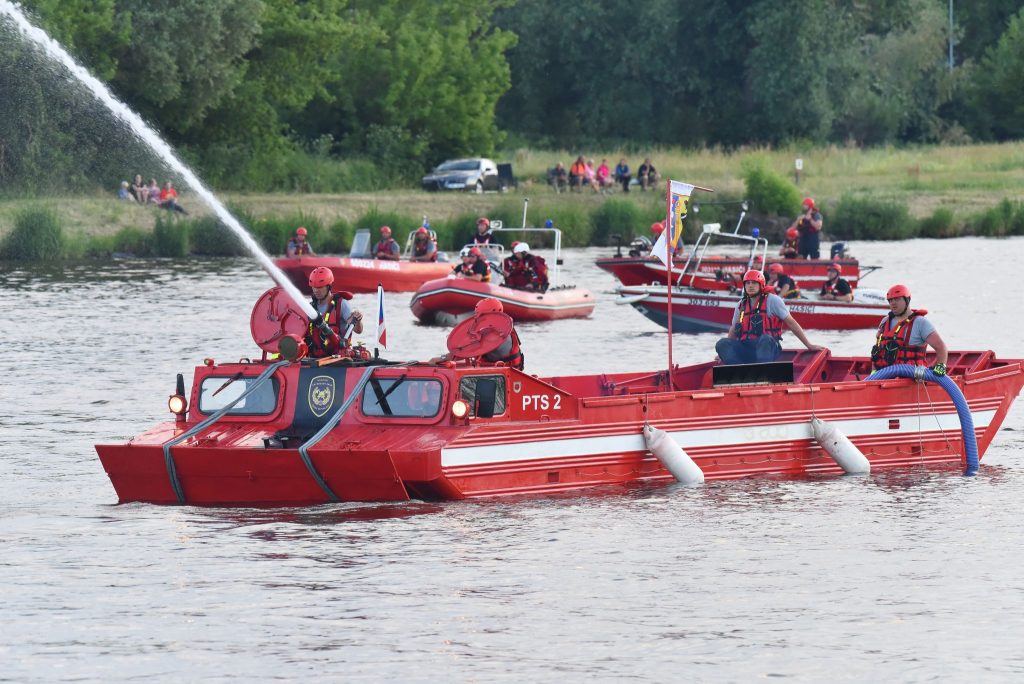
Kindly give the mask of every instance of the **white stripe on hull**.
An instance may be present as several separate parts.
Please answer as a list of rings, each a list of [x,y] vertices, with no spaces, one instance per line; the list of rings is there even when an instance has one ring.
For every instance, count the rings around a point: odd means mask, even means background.
[[[505,462],[522,462],[535,460],[647,451],[638,425],[638,433],[608,436],[532,441],[469,447],[442,448],[441,467],[452,467]],[[755,447],[772,443],[813,439],[808,421],[755,426],[674,431],[669,433],[683,449],[734,445],[739,448]],[[877,438],[888,440],[894,435],[939,431],[960,431],[959,416],[954,412],[927,416],[892,416],[900,421],[899,429],[889,429],[889,417],[831,421],[849,438]],[[994,410],[971,412],[977,431],[982,431],[989,425],[995,414]]]

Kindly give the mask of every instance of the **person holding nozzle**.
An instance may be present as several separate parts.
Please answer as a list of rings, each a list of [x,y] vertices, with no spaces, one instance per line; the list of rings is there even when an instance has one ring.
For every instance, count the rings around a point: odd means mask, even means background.
[[[337,354],[343,349],[351,345],[350,338],[351,332],[363,333],[362,312],[351,308],[347,300],[352,299],[352,294],[346,291],[332,292],[332,287],[334,280],[333,272],[325,267],[317,267],[310,273],[309,284],[312,290],[311,304],[318,314],[310,321],[305,340],[310,356],[320,358]]]
[[[932,323],[925,318],[927,309],[910,309],[911,293],[908,287],[898,283],[888,290],[887,295],[890,311],[880,322],[877,332],[876,341],[871,350],[872,363],[875,370],[891,365],[904,364],[926,366],[925,356],[929,344],[935,351],[935,362],[931,369],[938,376],[946,375],[947,369],[948,351],[944,342]]]
[[[751,269],[745,273],[743,279],[744,293],[734,313],[728,336],[716,342],[716,352],[724,365],[752,363],[767,363],[775,361],[781,353],[781,341],[783,326],[788,327],[807,349],[818,352],[822,347],[811,343],[799,323],[793,318],[784,302],[777,294],[765,293],[765,279],[762,272]]]

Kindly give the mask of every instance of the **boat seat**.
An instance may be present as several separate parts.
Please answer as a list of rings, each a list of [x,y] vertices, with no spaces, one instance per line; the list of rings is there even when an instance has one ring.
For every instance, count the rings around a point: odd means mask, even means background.
[[[794,379],[794,367],[792,362],[785,361],[777,362],[746,364],[720,365],[712,367],[712,383],[714,387],[738,385],[792,383]]]

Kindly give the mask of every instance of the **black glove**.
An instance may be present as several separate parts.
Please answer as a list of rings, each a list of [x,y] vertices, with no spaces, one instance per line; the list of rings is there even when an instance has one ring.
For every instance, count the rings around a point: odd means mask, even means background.
[[[935,363],[931,368],[932,372],[937,376],[945,376],[947,373],[947,366],[943,363]]]

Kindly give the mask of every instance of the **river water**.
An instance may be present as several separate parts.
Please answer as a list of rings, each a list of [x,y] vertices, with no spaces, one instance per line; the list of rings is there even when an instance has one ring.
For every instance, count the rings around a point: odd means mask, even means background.
[[[249,309],[270,281],[249,259],[196,261],[140,260],[34,267],[0,265],[0,339],[3,343],[0,460],[0,682],[297,680],[317,677],[332,681],[746,681],[768,677],[805,681],[1019,680],[1024,673],[1024,533],[1019,510],[1024,497],[1024,403],[1016,403],[975,479],[959,478],[956,469],[915,468],[854,478],[720,482],[697,488],[670,486],[600,489],[556,498],[388,505],[348,504],[277,510],[119,505],[91,445],[122,440],[165,418],[177,371],[186,374],[207,355],[224,361],[257,354],[248,332]],[[959,240],[853,244],[854,255],[885,268],[864,280],[864,288],[907,282],[951,348],[992,349],[1004,357],[1024,357],[1017,273],[1024,240]],[[565,278],[599,293],[592,319],[520,326],[529,371],[543,375],[647,369],[665,365],[665,332],[629,307],[614,305],[614,280],[592,263],[609,250],[593,248],[566,252]],[[419,326],[408,310],[409,293],[387,295],[389,359],[426,358],[444,350],[445,329]],[[811,332],[811,338],[841,354],[866,354],[872,334]],[[710,359],[716,335],[674,336],[677,363]],[[375,296],[358,294],[355,303],[367,313],[366,343],[372,344]]]

